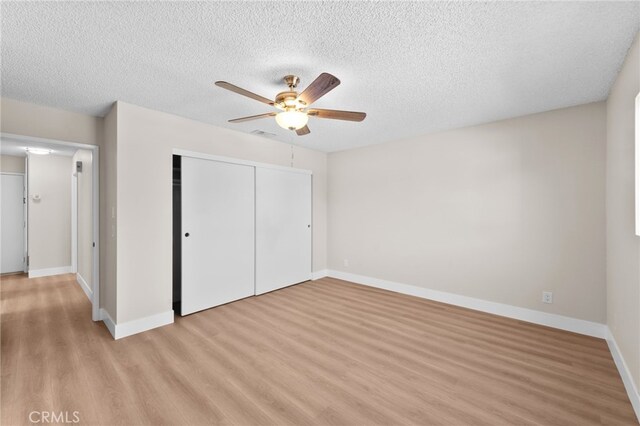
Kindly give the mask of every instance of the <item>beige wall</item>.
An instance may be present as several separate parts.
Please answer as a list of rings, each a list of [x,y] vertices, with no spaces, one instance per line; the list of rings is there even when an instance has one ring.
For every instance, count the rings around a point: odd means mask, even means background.
[[[0,103],[0,124],[2,133],[6,133],[80,143],[97,145],[102,135],[102,122],[101,118],[33,104],[6,98],[1,98]]]
[[[118,102],[117,111],[117,323],[124,322],[172,310],[172,149],[176,148],[286,166],[291,165],[291,146],[286,144],[190,120],[176,116]],[[313,269],[317,271],[326,268],[326,153],[296,147],[293,167],[313,170]]]
[[[92,175],[93,171],[92,160],[92,153],[88,150],[80,149],[74,155],[72,159],[71,168],[72,172],[76,174],[77,180],[77,272],[88,285],[91,290],[93,284],[92,274],[93,272],[93,233],[92,212],[93,182]],[[82,172],[76,173],[76,162],[81,161],[83,165]]]
[[[20,157],[18,156],[0,155],[0,171],[10,173],[25,173],[25,156]]]
[[[605,319],[605,104],[601,102],[331,154],[328,158],[328,265],[332,269],[603,323]],[[542,304],[542,290],[554,291],[554,304]]]
[[[30,261],[29,266],[30,271],[45,269],[71,266],[71,157],[51,155],[42,156],[36,155],[29,155],[28,191],[29,207],[28,214],[28,248]],[[41,200],[35,200],[34,196],[39,196]]]
[[[640,91],[640,41],[637,36],[607,100],[607,211],[607,321],[611,331],[634,378],[637,387],[640,388],[640,237],[635,235],[634,151],[635,129],[634,118],[635,98]]]
[[[118,321],[117,314],[117,294],[116,273],[117,269],[116,258],[117,249],[116,218],[117,165],[116,160],[117,138],[117,104],[114,104],[111,110],[104,119],[104,136],[101,141],[100,152],[100,238],[101,245],[100,258],[100,302],[101,308],[105,309],[113,321]]]

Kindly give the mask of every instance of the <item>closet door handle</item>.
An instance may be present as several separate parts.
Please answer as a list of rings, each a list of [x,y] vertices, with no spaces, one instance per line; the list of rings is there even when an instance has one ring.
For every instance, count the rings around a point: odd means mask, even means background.
[[[189,237],[191,235],[188,233],[189,232],[185,233],[185,237]]]

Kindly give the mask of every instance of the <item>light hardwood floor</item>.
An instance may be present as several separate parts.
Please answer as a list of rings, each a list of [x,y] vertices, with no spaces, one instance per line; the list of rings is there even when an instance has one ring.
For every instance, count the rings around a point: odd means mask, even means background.
[[[1,305],[1,421],[3,425],[27,424],[30,411],[78,411],[81,424],[121,424],[350,425],[399,424],[439,425],[559,425],[638,424],[605,341],[328,278],[302,284],[177,319],[174,324],[114,342],[104,324],[91,322],[89,302],[71,275],[27,280],[24,276],[3,277],[0,285]]]

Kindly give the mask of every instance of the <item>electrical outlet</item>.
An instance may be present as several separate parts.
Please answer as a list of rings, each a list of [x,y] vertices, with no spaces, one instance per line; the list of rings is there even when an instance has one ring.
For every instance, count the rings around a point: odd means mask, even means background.
[[[543,291],[542,296],[542,301],[543,303],[552,304],[553,302],[553,293],[549,291]]]
[[[343,262],[343,263],[345,267],[349,267],[349,261],[348,259],[344,259]]]

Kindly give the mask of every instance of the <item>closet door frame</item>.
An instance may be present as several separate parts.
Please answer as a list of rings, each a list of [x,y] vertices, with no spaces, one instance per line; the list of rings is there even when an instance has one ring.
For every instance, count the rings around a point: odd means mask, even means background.
[[[231,157],[219,156],[202,153],[180,149],[173,149],[172,154],[184,157],[188,157],[200,159],[210,160],[235,164],[252,166],[258,168],[276,169],[277,170],[287,171],[293,173],[299,173],[312,175],[312,171],[310,170],[294,168],[292,167],[282,166],[266,163],[256,162],[248,160],[239,159]]]
[[[311,236],[310,240],[311,248],[311,264],[309,265],[311,278],[313,275],[313,231],[314,227],[313,220],[313,174],[311,170],[301,169],[264,163],[245,160],[229,157],[213,155],[186,150],[180,149],[173,149],[171,154],[198,159],[210,160],[240,165],[251,166],[257,168],[272,169],[295,173],[310,175],[311,181]],[[255,264],[256,261],[254,256],[254,294],[255,292],[256,279],[255,272],[256,271]],[[255,236],[255,228],[254,231],[254,248],[256,243]],[[255,177],[257,173],[254,173],[254,189],[255,187]]]

